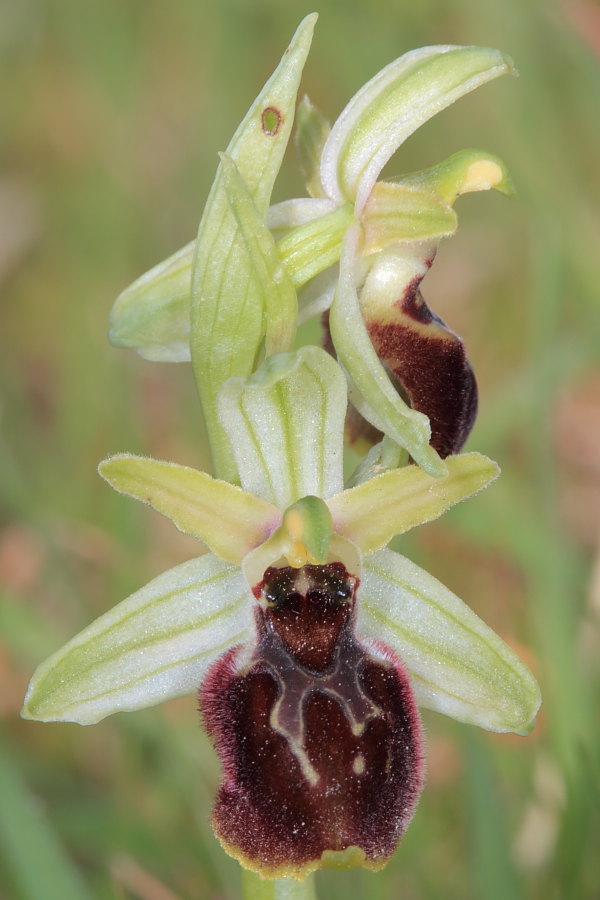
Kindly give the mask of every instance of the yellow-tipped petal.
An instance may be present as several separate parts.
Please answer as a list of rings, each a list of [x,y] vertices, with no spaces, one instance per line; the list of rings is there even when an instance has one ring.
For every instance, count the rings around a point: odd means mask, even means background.
[[[499,468],[495,462],[477,453],[467,453],[445,459],[449,474],[438,478],[433,477],[414,465],[382,473],[328,500],[336,531],[350,539],[367,555],[385,546],[394,536],[438,517],[451,506],[484,488],[498,476]]]
[[[199,539],[223,560],[239,565],[248,552],[262,543],[280,522],[281,514],[277,508],[234,485],[215,479],[203,472],[173,463],[127,454],[118,454],[103,461],[98,468],[99,473],[116,490],[148,504],[172,520],[178,529]]]

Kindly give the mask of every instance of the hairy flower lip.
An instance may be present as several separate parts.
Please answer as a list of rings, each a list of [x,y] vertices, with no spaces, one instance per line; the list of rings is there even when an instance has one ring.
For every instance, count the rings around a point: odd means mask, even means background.
[[[411,817],[422,786],[423,759],[419,716],[404,668],[389,650],[356,641],[354,630],[358,581],[339,563],[268,570],[253,593],[266,596],[269,602],[256,608],[258,640],[253,655],[237,665],[235,651],[212,667],[200,692],[203,718],[221,759],[224,775],[213,817],[213,828],[228,852],[264,877],[302,877],[327,862],[380,868],[394,850]]]

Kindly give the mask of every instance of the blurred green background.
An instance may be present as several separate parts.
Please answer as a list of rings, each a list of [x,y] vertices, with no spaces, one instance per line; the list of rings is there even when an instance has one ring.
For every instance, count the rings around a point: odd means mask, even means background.
[[[197,554],[197,546],[152,512],[114,494],[94,473],[101,457],[125,449],[203,467],[209,463],[189,367],[151,364],[106,343],[107,316],[116,293],[194,234],[218,155],[280,56],[298,22],[314,5],[294,0],[22,0],[0,6],[1,125],[0,228],[1,343],[0,372],[0,896],[9,900],[119,898],[200,900],[239,897],[239,871],[210,834],[209,815],[220,772],[191,698],[87,727],[26,723],[17,716],[33,667],[94,617],[168,567]],[[443,900],[589,900],[600,896],[599,682],[600,608],[600,306],[598,293],[600,145],[600,7],[595,0],[344,0],[320,0],[320,20],[302,86],[332,120],[359,86],[385,64],[414,46],[436,43],[495,45],[513,55],[522,77],[494,82],[444,112],[410,139],[387,167],[396,174],[430,165],[464,147],[481,147],[502,155],[514,176],[518,198],[475,194],[459,202],[460,234],[444,245],[424,286],[428,303],[465,337],[481,388],[481,416],[468,444],[498,459],[505,473],[495,487],[401,542],[402,549],[456,591],[523,656],[540,678],[545,705],[532,737],[493,736],[425,712],[429,777],[420,807],[398,853],[383,873],[320,874],[320,898]],[[302,191],[292,153],[276,189],[276,200]]]

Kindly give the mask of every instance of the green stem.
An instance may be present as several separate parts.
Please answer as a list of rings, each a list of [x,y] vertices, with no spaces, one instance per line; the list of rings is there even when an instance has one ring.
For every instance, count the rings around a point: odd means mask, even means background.
[[[291,878],[272,880],[263,879],[255,873],[242,869],[242,884],[244,900],[317,900],[314,879],[314,875],[310,875],[306,880],[301,881]]]

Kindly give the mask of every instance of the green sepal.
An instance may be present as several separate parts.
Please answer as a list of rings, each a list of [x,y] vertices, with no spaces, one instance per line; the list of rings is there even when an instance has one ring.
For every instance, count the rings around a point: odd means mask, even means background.
[[[325,197],[325,192],[322,185],[319,172],[321,153],[331,129],[330,123],[312,103],[306,94],[298,105],[295,142],[301,168],[309,195],[316,198]]]
[[[277,248],[279,256],[290,276],[298,287],[303,285],[339,260],[343,238],[346,230],[353,220],[352,204],[347,204],[292,230],[277,241]]]
[[[461,721],[499,732],[529,733],[540,705],[540,691],[534,677],[513,651],[456,596],[432,576],[399,554],[389,550],[382,550],[364,559],[356,628],[357,637],[382,642],[399,656],[411,676],[411,683],[418,703]]]
[[[239,565],[248,552],[263,542],[280,522],[281,512],[268,503],[227,482],[215,479],[203,472],[173,463],[127,454],[119,454],[102,461],[98,468],[99,473],[114,489],[149,505],[172,520],[178,529],[195,537],[204,543],[221,559]]]
[[[439,517],[450,507],[484,488],[497,478],[500,469],[495,462],[478,453],[468,453],[446,458],[447,474],[436,479],[414,465],[386,472],[371,478],[329,499],[328,504],[333,517],[335,531],[353,541],[364,554],[372,553],[385,546],[394,536]]]
[[[227,198],[222,164],[218,170],[205,207],[199,229],[192,269],[191,292],[191,332],[190,345],[193,368],[203,408],[216,473],[230,481],[237,481],[237,472],[228,441],[219,421],[217,411],[217,394],[222,384],[231,376],[248,376],[254,368],[265,333],[265,312],[262,295],[249,280],[248,262],[242,234]],[[303,20],[280,64],[262,90],[237,130],[227,149],[227,154],[235,163],[251,195],[259,215],[266,219],[272,189],[289,139],[300,78],[312,38],[316,17],[314,13]]]
[[[220,419],[229,437],[242,485],[247,491],[283,509],[305,496],[312,495],[326,498],[342,490],[343,426],[346,408],[346,384],[343,374],[334,359],[322,349],[314,346],[305,346],[295,353],[272,355],[249,379],[233,378],[222,387],[219,402]]]
[[[362,250],[363,254],[370,254],[387,248],[390,244],[399,242],[436,241],[454,234],[457,228],[457,217],[453,209],[431,190],[408,186],[404,183],[378,182],[374,187],[366,204],[363,216],[364,234]]]
[[[255,292],[262,300],[265,319],[265,352],[267,356],[280,352],[286,352],[292,349],[296,331],[298,306],[295,288],[279,257],[273,237],[255,206],[253,199],[235,163],[225,154],[220,154],[225,190],[246,248],[249,284],[247,289]]]
[[[165,572],[92,623],[39,666],[32,678],[21,715],[25,718],[41,721],[68,721],[92,725],[111,713],[140,709],[178,696],[195,694],[211,664],[231,647],[248,641],[253,636],[253,622],[249,591],[240,571],[208,554]]]
[[[148,360],[166,362],[185,362],[190,360],[189,340],[190,330],[190,285],[192,260],[195,247],[195,239],[138,278],[117,297],[110,315],[109,339],[114,346],[132,349]]]
[[[381,170],[405,139],[429,119],[464,95],[490,80],[508,72],[514,72],[514,65],[508,56],[493,48],[442,46],[423,48],[409,52],[383,69],[354,96],[334,125],[322,153],[320,176],[326,194],[338,203],[355,200],[357,213],[361,214]]]
[[[163,362],[187,362],[191,360],[190,343],[191,272],[196,243],[194,239],[171,256],[142,275],[119,295],[112,309],[109,338],[114,345],[134,350],[146,359]],[[352,217],[352,207],[331,210],[331,203],[327,202],[305,223],[284,227],[267,228],[260,218],[260,227],[268,236],[269,245],[276,236],[277,265],[282,264],[283,278],[297,289],[339,259],[340,249],[344,231]]]

